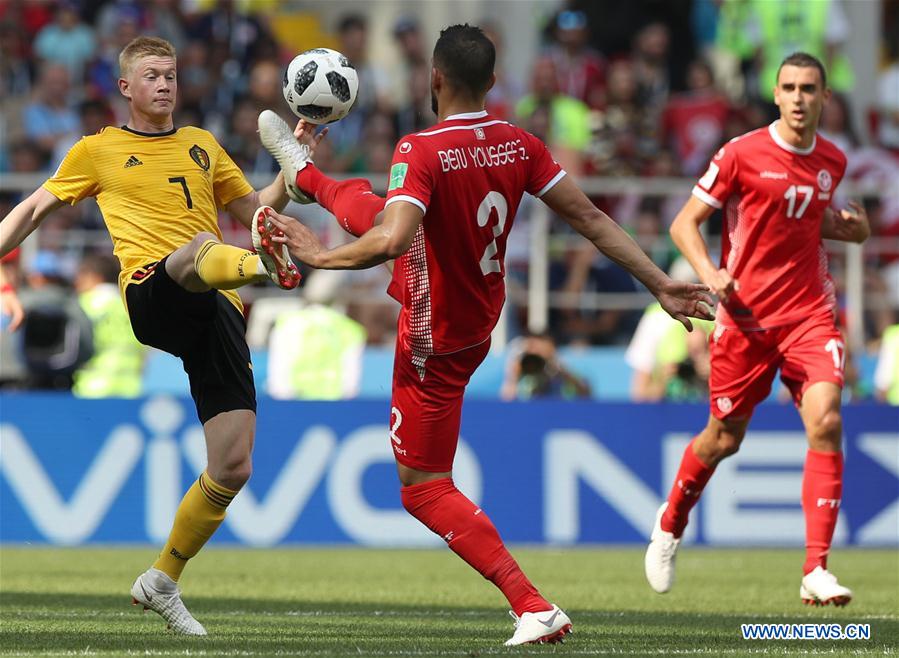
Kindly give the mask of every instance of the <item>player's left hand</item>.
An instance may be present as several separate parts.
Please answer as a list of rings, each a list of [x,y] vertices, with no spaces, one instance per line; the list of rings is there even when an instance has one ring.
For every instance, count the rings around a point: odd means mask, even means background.
[[[300,144],[305,145],[309,147],[309,153],[310,159],[314,154],[316,148],[327,135],[329,128],[325,127],[316,134],[314,125],[308,123],[301,118],[295,127],[294,134]]]
[[[839,215],[842,221],[838,218],[834,225],[834,229],[842,240],[853,241],[860,243],[865,241],[870,235],[870,223],[864,206],[859,203],[854,201],[849,202],[850,209],[841,209]]]
[[[272,240],[277,243],[286,244],[291,255],[294,259],[312,267],[316,267],[316,256],[325,250],[315,233],[296,219],[276,212],[269,212],[268,216],[272,224],[280,230],[281,234],[276,233],[272,236]]]
[[[688,331],[692,331],[693,327],[689,317],[693,317],[706,320],[714,320],[713,303],[708,286],[701,284],[689,283],[675,280],[668,278],[656,295],[662,307],[669,315],[683,324]]]

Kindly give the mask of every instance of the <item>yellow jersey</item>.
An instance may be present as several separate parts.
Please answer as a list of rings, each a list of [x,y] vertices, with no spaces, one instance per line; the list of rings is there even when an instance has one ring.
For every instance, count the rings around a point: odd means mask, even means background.
[[[217,220],[217,208],[254,191],[242,172],[209,132],[195,127],[183,127],[159,134],[142,133],[126,128],[107,127],[95,135],[84,137],[72,147],[54,175],[42,186],[60,200],[73,205],[87,197],[96,197],[121,267],[119,283],[123,296],[126,287],[143,279],[143,268],[158,261],[187,243],[201,232],[210,232],[223,239]],[[241,311],[241,299],[235,290],[220,291]]]

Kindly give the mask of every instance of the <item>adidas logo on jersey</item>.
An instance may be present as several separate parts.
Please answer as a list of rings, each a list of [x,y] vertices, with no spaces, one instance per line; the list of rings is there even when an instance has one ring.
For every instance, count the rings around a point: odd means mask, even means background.
[[[135,156],[131,155],[123,167],[126,168],[144,164]]]

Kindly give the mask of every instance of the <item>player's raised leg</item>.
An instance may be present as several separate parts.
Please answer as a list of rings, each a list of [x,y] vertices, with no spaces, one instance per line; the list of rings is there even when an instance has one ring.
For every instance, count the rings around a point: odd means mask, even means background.
[[[706,428],[689,443],[684,452],[675,480],[667,499],[658,510],[649,545],[646,552],[644,562],[646,578],[653,589],[659,593],[666,593],[673,586],[675,575],[675,562],[680,540],[687,525],[690,511],[698,501],[704,488],[721,460],[737,452],[744,436],[749,419],[719,419],[711,415]]]
[[[235,289],[249,284],[271,279],[282,288],[291,289],[299,283],[299,276],[285,249],[281,260],[276,263],[267,262],[258,254],[248,250],[222,243],[215,234],[203,232],[195,236],[190,242],[173,252],[166,260],[166,271],[175,283],[190,292],[203,292],[210,289],[226,290]]]
[[[272,280],[283,289],[293,289],[299,284],[301,277],[291,259],[286,245],[277,243],[273,238],[283,233],[270,222],[269,215],[275,211],[269,206],[262,206],[255,211],[251,226],[251,234],[254,247],[264,269]]]
[[[297,185],[297,176],[311,161],[312,149],[309,143],[299,143],[290,127],[274,112],[270,110],[263,110],[259,116],[257,122],[261,142],[279,164],[284,175],[285,186],[289,197],[296,202],[304,204],[312,203],[316,200]]]
[[[303,124],[294,132],[278,115],[266,109],[258,117],[260,140],[281,166],[289,197],[301,203],[310,203],[314,201],[333,214],[342,228],[358,238],[377,222],[377,216],[384,209],[385,199],[373,193],[371,185],[366,179],[353,179],[338,181],[328,177],[315,167],[311,159],[319,138],[313,137],[308,127]]]
[[[804,467],[802,491],[802,502],[806,523],[806,554],[800,596],[805,604],[843,606],[851,601],[852,591],[839,584],[836,578],[827,568],[827,560],[837,520],[842,494],[843,458],[841,442],[842,426],[840,407],[841,388],[832,382],[819,382],[809,386],[801,397],[800,413],[808,435],[809,446]]]

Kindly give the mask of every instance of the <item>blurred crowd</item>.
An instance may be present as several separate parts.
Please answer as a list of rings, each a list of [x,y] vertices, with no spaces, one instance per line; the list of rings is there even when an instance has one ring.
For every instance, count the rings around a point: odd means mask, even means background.
[[[873,352],[887,329],[899,319],[899,0],[883,0],[878,71],[854,71],[845,51],[852,31],[842,0],[769,2],[765,0],[571,0],[533,25],[541,39],[525,80],[507,73],[506,45],[512,38],[497,21],[480,22],[498,50],[497,83],[488,96],[489,112],[519,124],[543,139],[566,170],[578,176],[697,177],[722,142],[775,119],[771,90],[776,66],[789,51],[804,50],[823,58],[835,93],[822,120],[822,131],[848,153],[847,179],[880,191],[864,199],[875,233],[865,252],[866,341]],[[269,175],[278,169],[256,136],[256,117],[263,108],[274,109],[293,122],[281,91],[283,67],[296,53],[278,41],[278,23],[288,16],[278,3],[219,0],[5,0],[0,5],[0,173],[49,174],[76,140],[107,125],[123,125],[128,113],[116,86],[118,51],[135,36],[148,33],[169,39],[178,49],[179,91],[176,125],[197,125],[212,131],[247,175]],[[360,5],[360,13],[348,13],[325,27],[334,46],[354,62],[360,77],[359,97],[352,113],[334,126],[316,154],[316,165],[331,174],[387,173],[397,137],[433,124],[429,85],[431,40],[415,12],[390,17],[391,42],[399,65],[387,68],[371,52],[370,5]],[[584,293],[641,293],[639,283],[552,222],[550,246],[550,290],[573,302],[552,305],[548,338],[560,345],[627,345],[644,311],[596,308],[576,302]],[[597,195],[595,202],[628,229],[659,266],[668,270],[678,258],[666,229],[689,192],[688,185],[669,195]],[[59,286],[73,287],[80,264],[107,244],[97,205],[89,202],[59,211],[39,234],[39,250],[58,264]],[[374,291],[384,286],[386,274],[351,274],[348,282],[321,284],[364,329],[369,344],[390,343],[396,309]],[[508,251],[512,333],[525,333],[529,214],[534,205],[524,203]],[[876,76],[877,98],[865,107],[852,107],[855,78]],[[7,277],[27,288],[36,263],[7,260]],[[223,217],[225,240],[246,245],[246,233]],[[19,200],[19,193],[0,191],[0,216]],[[843,251],[836,251],[831,264],[838,285],[843,285]],[[313,218],[332,241],[340,234],[324,217]],[[720,231],[720,220],[712,218],[711,237]]]

